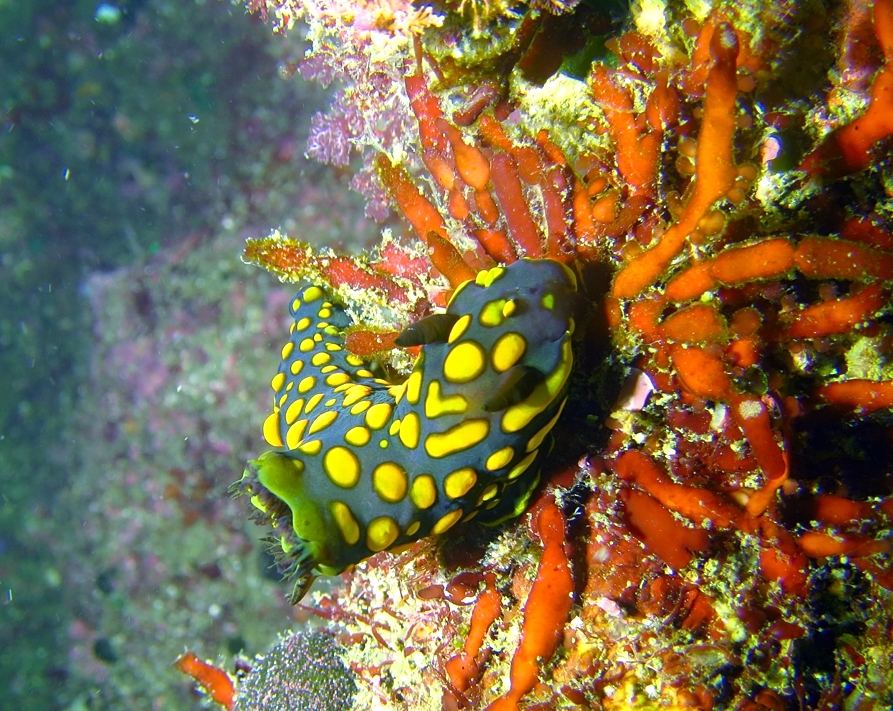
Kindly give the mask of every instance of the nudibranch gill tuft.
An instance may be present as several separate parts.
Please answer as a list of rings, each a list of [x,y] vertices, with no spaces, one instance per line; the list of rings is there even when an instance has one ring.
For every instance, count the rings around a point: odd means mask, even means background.
[[[345,330],[354,324],[348,314],[318,286],[304,286],[292,301],[292,334],[283,348],[280,369],[272,381],[275,408],[262,427],[266,441],[276,449],[250,462],[234,490],[251,498],[260,523],[272,527],[270,538],[281,572],[296,579],[291,602],[299,600],[317,574],[335,575],[372,554],[444,532],[472,517],[490,523],[521,514],[539,480],[539,463],[549,446],[547,436],[563,410],[573,359],[571,344],[577,278],[570,269],[554,260],[523,260],[481,272],[456,288],[444,314],[433,315],[407,328],[396,341],[401,347],[422,346],[410,375],[399,385],[376,376],[362,359],[344,349]]]

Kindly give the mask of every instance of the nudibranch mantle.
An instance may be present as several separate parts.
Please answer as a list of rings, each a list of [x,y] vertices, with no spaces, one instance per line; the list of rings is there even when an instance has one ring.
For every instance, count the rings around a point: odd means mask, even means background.
[[[291,601],[298,601],[316,574],[334,575],[375,553],[447,531],[457,523],[475,518],[492,523],[521,513],[539,480],[539,463],[549,446],[547,436],[563,410],[573,359],[571,344],[577,278],[569,268],[553,260],[525,260],[483,271],[456,289],[444,314],[431,315],[406,329],[398,339],[399,346],[422,346],[411,373],[400,385],[377,377],[363,360],[344,349],[345,330],[354,324],[342,306],[330,300],[319,286],[303,286],[290,305],[294,320],[278,373],[273,379],[274,407],[263,428],[265,440],[276,449],[251,462],[234,490],[251,497],[261,523],[273,527],[270,536],[281,572],[297,579]]]

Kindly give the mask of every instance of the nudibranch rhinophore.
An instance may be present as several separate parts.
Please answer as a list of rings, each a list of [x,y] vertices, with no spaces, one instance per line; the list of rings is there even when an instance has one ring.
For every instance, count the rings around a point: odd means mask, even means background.
[[[344,349],[345,330],[354,322],[318,285],[304,286],[290,304],[294,321],[278,372],[273,379],[274,409],[262,427],[266,441],[277,449],[252,460],[234,490],[251,498],[260,522],[273,528],[270,537],[281,572],[296,579],[292,602],[299,600],[317,574],[334,575],[375,553],[448,531],[455,524],[476,518],[491,523],[522,513],[539,479],[539,463],[550,445],[546,439],[564,407],[573,358],[571,343],[577,279],[571,270],[557,261],[527,259],[483,271],[456,289],[444,313],[430,316],[406,328],[396,341],[401,347],[422,346],[409,377],[399,385],[375,376],[365,361]]]

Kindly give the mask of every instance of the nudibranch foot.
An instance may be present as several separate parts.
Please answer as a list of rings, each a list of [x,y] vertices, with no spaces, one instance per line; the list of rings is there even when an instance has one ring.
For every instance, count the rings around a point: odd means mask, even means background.
[[[573,358],[571,347],[577,284],[573,271],[557,261],[527,259],[483,271],[457,287],[445,312],[409,326],[397,340],[399,346],[422,346],[410,375],[400,384],[377,377],[364,360],[344,348],[345,331],[355,324],[344,309],[316,285],[304,285],[290,304],[294,320],[278,373],[273,379],[274,409],[262,427],[266,441],[276,449],[250,462],[235,492],[250,497],[260,523],[268,525],[280,570],[297,581],[291,601],[296,602],[316,575],[334,575],[375,553],[444,532],[466,520],[494,523],[522,513],[539,479],[539,465],[550,446],[550,433],[564,407]]]

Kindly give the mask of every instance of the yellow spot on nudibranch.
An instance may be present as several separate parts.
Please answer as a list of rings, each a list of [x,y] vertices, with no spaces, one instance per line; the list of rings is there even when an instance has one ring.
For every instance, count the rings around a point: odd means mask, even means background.
[[[511,462],[514,455],[514,449],[510,446],[506,446],[495,452],[488,457],[486,461],[486,467],[488,471],[495,471],[504,467]]]
[[[304,442],[296,449],[301,452],[313,456],[318,455],[322,449],[322,441],[317,439]]]
[[[420,370],[416,370],[411,373],[405,384],[406,386],[406,397],[408,402],[413,405],[417,405],[419,401],[422,381],[422,374]]]
[[[515,332],[508,332],[499,337],[492,348],[491,357],[491,363],[494,369],[497,373],[501,373],[507,370],[516,364],[524,354],[527,346],[527,342],[524,336]]]
[[[372,520],[368,526],[366,536],[366,546],[375,553],[386,549],[392,545],[399,535],[399,528],[394,519],[388,516],[381,516]]]
[[[415,449],[418,445],[421,432],[421,425],[419,415],[414,411],[410,411],[401,422],[399,433],[400,440],[408,449]]]
[[[319,367],[328,363],[332,358],[330,354],[325,352],[320,352],[315,354],[314,354],[311,360],[312,365]]]
[[[453,347],[445,358],[443,366],[443,374],[448,382],[462,384],[471,382],[481,375],[485,368],[486,362],[484,350],[480,345],[472,341],[466,341]]]
[[[302,441],[308,420],[304,419],[298,421],[289,428],[286,434],[286,444],[288,449],[293,450],[297,448]]]
[[[365,418],[365,422],[367,426],[374,430],[382,429],[387,423],[392,414],[393,408],[389,403],[378,403],[373,405],[366,411]]]
[[[304,404],[304,398],[300,398],[290,403],[285,414],[285,421],[287,425],[292,425],[300,415]]]
[[[377,466],[373,472],[373,488],[380,497],[387,502],[394,503],[401,501],[406,494],[408,486],[408,477],[406,471],[396,463],[386,462]]]
[[[281,372],[276,374],[273,378],[271,382],[271,386],[274,391],[278,393],[282,388],[285,382],[286,376],[284,373]]]
[[[425,441],[425,449],[429,456],[436,458],[440,458],[472,447],[484,440],[489,433],[489,421],[480,417],[463,421],[442,433],[433,433],[428,435]]]
[[[359,540],[360,533],[359,526],[349,507],[344,503],[340,501],[333,501],[330,505],[330,512],[338,527],[343,539],[349,545],[355,545]]]
[[[481,271],[476,274],[475,283],[486,288],[503,275],[505,271],[505,267],[498,266],[490,269]]]
[[[304,412],[305,414],[309,414],[313,410],[314,410],[324,397],[324,393],[318,393],[310,397],[306,405]]]
[[[447,531],[459,521],[462,517],[463,513],[462,509],[458,509],[443,516],[435,523],[431,530],[431,535],[439,535]]]
[[[459,393],[445,397],[442,395],[441,384],[438,380],[433,380],[429,385],[427,395],[425,401],[425,414],[426,418],[430,419],[450,414],[463,414],[467,409],[468,404],[466,398]]]
[[[336,372],[338,373],[333,373],[327,377],[325,381],[328,386],[335,387],[344,384],[351,381],[351,377],[347,373],[341,372]]]
[[[284,447],[279,427],[279,410],[277,409],[265,419],[262,430],[264,438],[272,447]]]
[[[350,412],[353,415],[357,415],[361,414],[367,410],[371,407],[371,402],[368,400],[362,400],[351,407]]]
[[[479,321],[482,326],[489,327],[496,327],[502,324],[504,320],[503,311],[504,307],[507,302],[507,299],[498,299],[486,303],[480,310]]]
[[[479,504],[488,501],[492,500],[498,493],[499,489],[499,485],[496,483],[491,483],[485,488],[480,497]]]
[[[294,349],[294,345],[293,341],[289,341],[282,347],[281,352],[281,358],[283,361],[288,359],[292,353]]]
[[[302,297],[305,302],[309,303],[318,300],[324,296],[324,292],[317,286],[310,286],[303,292]]]
[[[301,339],[301,341],[298,347],[301,352],[308,352],[314,349],[316,343],[313,338],[307,338]]]
[[[324,412],[314,419],[308,430],[308,434],[314,434],[330,426],[334,422],[338,415],[338,410],[329,410]]]
[[[354,385],[346,391],[342,405],[345,408],[353,406],[357,402],[371,394],[372,390],[368,386],[362,385]]]
[[[304,362],[300,360],[296,360],[291,363],[290,370],[291,374],[295,376],[299,374],[304,366]]]
[[[308,328],[312,324],[312,319],[308,317],[303,317],[298,321],[296,322],[295,329],[297,331],[302,331]]]
[[[531,452],[508,473],[507,478],[509,481],[513,481],[522,475],[529,467],[537,456],[537,449]]]
[[[335,446],[327,450],[323,457],[323,468],[332,482],[341,488],[353,488],[359,480],[361,472],[360,462],[355,454],[345,447]]]
[[[477,473],[473,467],[463,467],[447,475],[444,480],[444,493],[451,499],[456,499],[464,496],[473,488],[477,481]]]
[[[452,344],[462,336],[468,328],[472,320],[472,316],[470,314],[466,314],[459,318],[453,326],[448,337],[448,344]]]
[[[437,496],[437,491],[434,479],[430,474],[424,474],[415,478],[410,489],[410,499],[415,506],[420,509],[427,509],[435,504]]]
[[[345,433],[344,438],[347,443],[353,446],[362,447],[369,443],[372,434],[368,428],[361,426],[354,426]]]

